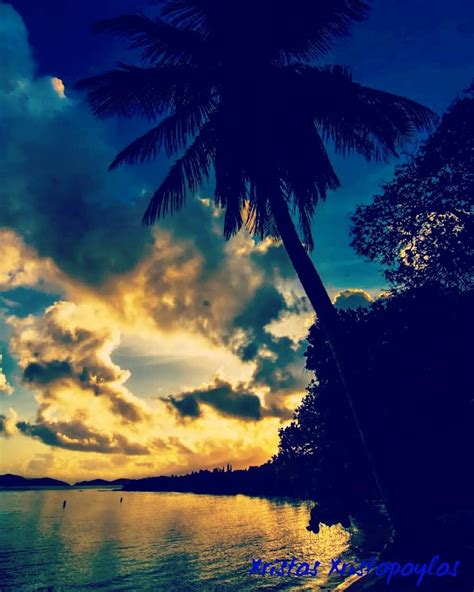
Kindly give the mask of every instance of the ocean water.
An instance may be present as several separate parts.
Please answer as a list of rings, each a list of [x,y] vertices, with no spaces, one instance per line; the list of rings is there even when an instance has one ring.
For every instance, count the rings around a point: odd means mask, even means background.
[[[85,591],[222,592],[333,590],[336,584],[326,582],[331,559],[348,551],[349,534],[340,527],[323,527],[318,535],[306,531],[311,505],[307,502],[239,496],[217,496],[174,493],[123,492],[109,490],[68,490],[0,491],[0,592],[61,591]],[[249,575],[253,559],[274,560],[294,557],[311,565],[317,560],[322,563],[317,577],[278,577]],[[62,508],[63,500],[67,501],[66,509]]]

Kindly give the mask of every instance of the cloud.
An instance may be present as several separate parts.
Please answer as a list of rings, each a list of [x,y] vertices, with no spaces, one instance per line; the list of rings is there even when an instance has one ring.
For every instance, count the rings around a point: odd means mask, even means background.
[[[334,304],[336,308],[343,310],[357,308],[367,308],[373,301],[372,296],[364,290],[360,289],[347,289],[337,293],[334,299]]]
[[[38,439],[46,445],[75,451],[109,453],[119,453],[131,455],[149,455],[149,450],[146,446],[129,442],[126,437],[121,434],[102,434],[88,427],[78,419],[66,422],[52,422],[42,419],[40,423],[32,424],[21,420],[16,424],[18,429],[25,435]]]
[[[32,249],[26,246],[21,237],[15,232],[9,229],[0,227],[0,242],[2,246],[2,256],[0,262],[0,290],[7,293],[19,288],[24,287],[40,286],[44,292],[52,288],[58,286],[60,282],[58,271],[52,259],[39,257],[37,253]],[[0,207],[0,217],[2,210]]]
[[[152,321],[159,331],[190,331],[230,350],[245,363],[253,361],[261,365],[258,381],[263,385],[265,375],[271,376],[271,388],[278,388],[278,372],[271,372],[268,363],[259,355],[275,355],[277,365],[293,359],[292,345],[286,338],[273,335],[264,327],[292,311],[277,287],[286,281],[294,281],[294,274],[284,248],[268,239],[257,245],[244,233],[227,244],[222,239],[222,220],[206,200],[190,199],[186,210],[160,224],[154,236],[140,225],[143,207],[153,189],[147,170],[139,183],[129,172],[107,173],[107,165],[117,149],[107,141],[108,128],[92,117],[86,105],[68,97],[58,78],[35,76],[24,25],[14,11],[3,8],[5,19],[5,35],[18,40],[25,63],[22,68],[15,50],[8,43],[1,47],[3,61],[17,65],[5,69],[1,96],[6,146],[0,167],[2,177],[0,223],[16,233],[8,238],[11,251],[8,279],[14,270],[19,277],[15,285],[38,285],[39,261],[49,263],[49,281],[57,281],[73,293],[73,299],[84,297],[87,289],[99,298],[106,297],[123,316],[141,316],[141,324]],[[281,385],[288,390],[293,369],[286,369]],[[19,261],[31,261],[29,274],[22,270]],[[294,379],[294,388],[305,388],[302,379]],[[83,288],[71,287],[71,282],[78,282]]]
[[[9,384],[5,375],[3,372],[2,366],[3,358],[3,354],[0,353],[0,393],[6,395],[10,395],[13,393],[13,389]]]
[[[11,317],[9,323],[13,329],[9,348],[18,359],[18,365],[23,371],[22,381],[36,392],[39,405],[35,421],[16,421],[16,427],[22,434],[41,441],[47,445],[76,451],[139,455],[149,454],[150,450],[146,444],[133,441],[123,433],[123,426],[131,426],[132,431],[142,425],[146,427],[152,416],[143,402],[128,391],[124,384],[130,374],[113,363],[109,355],[117,344],[119,338],[117,332],[98,323],[91,310],[68,302],[60,301],[49,307],[41,317],[30,316],[22,319]]]
[[[228,243],[222,240],[219,216],[202,200],[191,200],[186,211],[167,220],[157,228],[155,247],[125,279],[110,278],[106,287],[107,300],[110,307],[129,323],[144,327],[153,324],[155,329],[165,334],[183,332],[203,337],[217,347],[226,349],[245,365],[254,366],[254,372],[242,392],[264,390],[273,402],[268,402],[267,408],[285,407],[283,400],[286,395],[304,391],[308,378],[304,371],[305,340],[290,337],[273,329],[281,321],[299,317],[305,320],[312,317],[305,299],[293,290],[285,297],[285,283],[289,282],[288,269],[288,258],[281,245],[269,242],[257,244],[244,232]],[[189,415],[198,411],[189,407]],[[288,410],[281,417],[292,415]]]
[[[259,397],[253,393],[247,391],[244,385],[241,384],[234,388],[228,381],[216,378],[213,383],[203,388],[184,393],[176,397],[173,395],[164,400],[174,407],[181,417],[197,418],[202,414],[201,405],[206,405],[213,408],[223,415],[246,420],[258,420],[262,418],[262,409]]]
[[[5,435],[6,435],[6,431],[5,427],[7,418],[5,415],[1,414],[0,415],[0,434]]]
[[[18,80],[32,77],[35,69],[30,47],[27,40],[28,34],[21,16],[8,4],[0,3],[0,53],[2,56],[2,68],[0,72],[0,92],[4,93],[8,93],[14,90]]]
[[[8,411],[8,415],[0,414],[0,435],[6,438],[9,438],[17,433],[17,429],[16,425],[18,420],[18,415],[14,409],[10,408]]]
[[[266,296],[273,297],[276,289],[258,293],[267,279],[277,281],[281,268],[275,265],[266,269],[266,257],[258,258],[258,265],[251,256],[251,250],[256,248],[254,242],[244,233],[227,243],[222,238],[220,216],[215,215],[216,211],[202,200],[189,200],[186,210],[161,222],[157,228],[155,236],[155,246],[149,257],[144,258],[135,272],[129,275],[126,294],[134,294],[133,306],[147,314],[161,330],[174,331],[178,329],[200,334],[217,344],[231,344],[239,328],[235,320],[241,313],[243,307],[252,302],[263,311],[265,303],[260,300]],[[118,285],[111,282],[110,293],[117,298],[116,302],[122,310],[125,291],[113,289]],[[262,317],[258,322],[264,325],[267,320]],[[276,246],[271,250],[282,250]]]
[[[0,52],[2,67],[0,74],[0,109],[1,115],[0,138],[2,157],[0,163],[1,189],[0,225],[16,231],[41,257],[52,259],[60,270],[81,281],[92,283],[102,282],[109,274],[120,274],[134,267],[152,243],[151,233],[141,227],[141,206],[129,200],[139,198],[140,190],[129,182],[127,172],[121,171],[115,175],[108,174],[107,167],[116,150],[106,140],[107,132],[103,123],[94,119],[85,105],[65,96],[59,78],[36,77],[24,25],[18,14],[8,5],[0,3]]]
[[[8,382],[6,377],[4,373],[0,370],[0,393],[6,395],[10,395],[13,393],[13,389],[9,383]]]
[[[202,412],[199,403],[199,396],[192,392],[174,396],[170,395],[168,398],[164,398],[163,400],[170,403],[172,407],[174,407],[180,416],[184,418],[197,418],[201,416]]]
[[[146,421],[148,414],[143,403],[123,386],[129,376],[129,372],[122,369],[111,361],[110,354],[120,341],[119,333],[110,328],[98,324],[94,317],[94,311],[68,302],[60,301],[47,309],[42,317],[29,316],[23,319],[11,318],[9,323],[13,329],[10,345],[11,352],[18,357],[18,365],[23,371],[23,381],[39,393],[43,404],[43,409],[60,398],[64,390],[68,390],[78,398],[82,396],[86,398],[100,397],[106,401],[108,409],[124,423],[138,423]]]
[[[272,333],[269,326],[293,310],[293,305],[289,305],[281,293],[272,285],[267,284],[262,282],[244,297],[239,293],[240,281],[232,292],[225,288],[221,289],[225,300],[235,312],[232,317],[221,319],[216,315],[207,325],[215,324],[215,331],[212,331],[213,339],[230,350],[245,364],[252,364],[254,369],[248,382],[234,386],[228,381],[217,378],[203,389],[199,388],[189,392],[180,392],[167,400],[178,412],[181,417],[198,418],[202,415],[202,404],[212,407],[221,414],[245,420],[259,420],[267,416],[276,416],[286,420],[293,415],[285,401],[285,396],[304,391],[308,378],[304,371],[303,356],[306,346],[304,341],[295,342],[289,337]],[[256,391],[265,393],[266,405],[263,407]],[[262,279],[258,268],[253,268],[254,277]],[[216,299],[211,293],[207,292],[207,297],[210,304]],[[249,290],[248,281],[242,290]],[[199,318],[196,310],[192,318]],[[306,310],[305,305],[301,304],[302,309]]]
[[[40,477],[42,477],[48,474],[54,465],[54,455],[50,453],[46,453],[44,454],[36,454],[34,458],[28,463],[28,471]]]
[[[62,80],[56,77],[51,78],[51,83],[54,90],[58,95],[61,98],[65,98],[65,88],[64,84]]]
[[[27,365],[24,371],[23,380],[29,384],[46,385],[58,380],[73,376],[73,370],[70,363],[66,361],[57,360],[53,360],[42,364],[43,363],[32,362]]]
[[[226,244],[222,237],[222,217],[207,201],[190,195],[185,211],[163,221],[152,231],[140,227],[144,205],[163,172],[157,166],[128,171],[107,172],[107,166],[118,148],[111,143],[113,128],[92,118],[87,107],[55,77],[37,77],[22,19],[10,8],[0,2],[0,98],[2,159],[0,163],[1,186],[0,235],[1,245],[0,282],[2,318],[7,314],[11,354],[17,361],[22,379],[18,388],[34,392],[36,404],[19,420],[2,419],[2,426],[31,439],[24,444],[34,455],[42,444],[52,447],[56,466],[78,466],[86,451],[92,464],[108,454],[124,463],[124,455],[147,455],[154,467],[191,469],[237,459],[254,464],[265,460],[275,450],[279,421],[288,419],[309,378],[304,372],[304,335],[291,326],[312,316],[305,300],[295,288],[295,275],[282,245],[270,240],[256,242],[243,232]],[[152,359],[163,360],[165,350],[180,359],[197,351],[207,374],[192,381],[183,369],[175,372],[173,387],[162,390],[159,362],[149,390],[129,386],[131,356],[112,359],[123,337],[139,335]],[[165,392],[172,393],[165,403],[156,396]],[[226,359],[226,373],[220,367]]]

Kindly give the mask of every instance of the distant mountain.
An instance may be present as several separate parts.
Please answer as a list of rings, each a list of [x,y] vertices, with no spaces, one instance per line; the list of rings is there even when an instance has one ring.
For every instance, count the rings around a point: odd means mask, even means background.
[[[102,479],[97,479],[82,481],[75,483],[73,487],[78,487],[91,486],[89,487],[123,485],[128,483],[131,479],[119,478],[111,481]]]
[[[50,478],[25,478],[17,475],[9,474],[0,475],[0,488],[24,488],[47,487],[71,487],[68,483],[58,480]]]

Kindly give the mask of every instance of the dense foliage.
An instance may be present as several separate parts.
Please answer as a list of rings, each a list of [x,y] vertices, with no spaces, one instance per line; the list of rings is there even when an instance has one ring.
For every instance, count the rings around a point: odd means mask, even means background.
[[[448,287],[470,289],[474,287],[474,85],[452,105],[444,116],[438,128],[421,147],[417,154],[396,169],[394,179],[383,187],[383,193],[376,196],[371,204],[359,206],[353,218],[353,245],[359,254],[387,267],[386,277],[396,287],[411,287],[421,285],[428,281],[436,281]]]
[[[433,285],[378,300],[371,308],[339,312],[352,346],[354,363],[360,370],[360,388],[356,395],[356,404],[378,459],[384,481],[398,500],[406,520],[421,523],[445,513],[448,508],[464,508],[469,503],[467,466],[470,462],[469,434],[472,427],[473,412],[469,345],[473,330],[474,292],[449,292]],[[337,379],[337,372],[318,325],[310,331],[307,368],[315,372],[317,379],[310,384],[307,395],[298,409],[292,424],[281,430],[280,450],[274,462],[299,476],[304,476],[312,485],[315,499],[319,501],[318,518],[324,522],[348,522],[347,514],[363,514],[367,501],[376,496],[347,403]]]

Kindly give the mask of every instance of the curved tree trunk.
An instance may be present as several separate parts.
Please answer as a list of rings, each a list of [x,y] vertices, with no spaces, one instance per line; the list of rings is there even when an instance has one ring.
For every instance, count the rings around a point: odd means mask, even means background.
[[[318,318],[320,324],[326,336],[335,361],[346,396],[348,400],[362,445],[366,453],[369,469],[373,476],[376,487],[392,518],[391,505],[387,499],[377,471],[376,464],[366,438],[365,431],[361,425],[352,393],[357,390],[358,379],[355,375],[346,344],[341,334],[340,325],[336,309],[332,303],[324,285],[310,257],[303,246],[297,233],[286,202],[282,196],[273,194],[272,199],[272,212],[283,243],[304,290]]]

